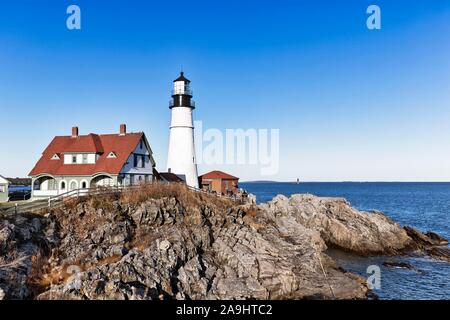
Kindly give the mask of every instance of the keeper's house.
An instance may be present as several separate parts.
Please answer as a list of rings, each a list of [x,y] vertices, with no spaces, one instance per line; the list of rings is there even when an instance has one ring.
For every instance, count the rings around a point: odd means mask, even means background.
[[[78,127],[73,127],[71,136],[56,136],[44,151],[41,157],[29,175],[32,179],[32,199],[46,198],[77,189],[94,188],[100,186],[126,186],[153,181],[155,170],[155,162],[152,155],[152,151],[144,133],[126,133],[126,127],[123,123],[118,134],[98,134],[78,135]]]

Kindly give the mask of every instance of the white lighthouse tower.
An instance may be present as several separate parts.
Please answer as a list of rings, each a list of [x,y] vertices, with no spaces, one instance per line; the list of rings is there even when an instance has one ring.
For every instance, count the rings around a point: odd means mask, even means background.
[[[174,82],[174,86],[172,94],[172,99],[170,103],[171,115],[171,120],[169,144],[167,167],[167,171],[184,177],[187,185],[198,188],[198,177],[194,141],[194,129],[192,112],[195,108],[195,104],[192,100],[192,92],[190,89],[190,80],[184,77],[184,73],[182,71],[180,75]]]

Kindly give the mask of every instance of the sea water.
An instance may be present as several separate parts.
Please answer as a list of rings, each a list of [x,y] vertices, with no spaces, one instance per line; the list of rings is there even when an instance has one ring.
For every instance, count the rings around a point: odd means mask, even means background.
[[[269,201],[279,193],[288,196],[299,193],[308,193],[320,196],[342,197],[347,199],[353,206],[360,210],[378,210],[383,212],[401,225],[408,225],[423,231],[430,230],[450,239],[450,183],[410,183],[382,182],[374,183],[370,182],[314,183],[282,183],[262,182],[260,183],[239,183],[241,187],[256,195],[258,203]],[[359,257],[334,250],[327,252],[345,269],[367,278],[372,274],[367,274],[367,268],[371,265],[379,265],[381,272],[381,288],[373,291],[381,299],[450,299],[450,263],[441,262],[425,257]],[[413,270],[408,269],[390,268],[382,266],[385,261],[406,262],[413,266]]]

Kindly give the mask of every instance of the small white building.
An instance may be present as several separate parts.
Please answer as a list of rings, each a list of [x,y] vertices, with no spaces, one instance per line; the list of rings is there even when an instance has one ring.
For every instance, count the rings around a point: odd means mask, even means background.
[[[127,186],[154,181],[155,163],[152,151],[144,133],[126,133],[126,126],[122,124],[118,133],[112,134],[97,134],[79,135],[77,127],[73,127],[71,136],[56,136],[44,151],[41,157],[29,175],[32,179],[32,199],[47,198],[78,189],[86,189],[98,187],[119,186]]]
[[[9,199],[9,186],[10,182],[7,179],[0,175],[0,202],[7,202]]]

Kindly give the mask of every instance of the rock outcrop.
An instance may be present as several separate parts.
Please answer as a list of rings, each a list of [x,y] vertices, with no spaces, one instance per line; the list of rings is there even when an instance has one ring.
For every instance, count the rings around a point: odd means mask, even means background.
[[[183,188],[182,192],[167,196],[138,197],[110,196],[102,202],[97,196],[80,201],[70,201],[58,209],[41,215],[18,215],[0,219],[0,295],[7,299],[35,298],[40,299],[293,299],[312,298],[363,299],[369,294],[364,279],[343,270],[324,252],[328,245],[361,254],[397,253],[412,247],[415,242],[404,229],[380,213],[362,213],[353,208],[343,199],[314,197],[310,195],[278,196],[268,203],[261,205],[236,205],[229,201],[191,192]]]
[[[353,208],[344,198],[336,198],[318,197],[307,194],[297,194],[288,198],[282,195],[278,195],[270,202],[260,205],[261,210],[275,220],[284,223],[290,219],[294,219],[308,229],[317,231],[328,247],[336,248],[363,256],[383,254],[388,255],[407,253],[425,254],[436,259],[450,262],[450,253],[447,240],[435,233],[430,231],[423,233],[408,226],[402,227],[379,211],[363,212]]]
[[[425,234],[413,228],[406,226],[404,229],[408,235],[413,241],[412,247],[420,252],[424,252],[431,257],[443,261],[450,262],[450,251],[447,246],[448,245],[448,241],[435,233],[429,231]]]
[[[266,204],[261,205],[262,210],[273,217],[274,221],[284,222],[290,219],[294,219],[303,226],[311,230],[317,231],[328,246],[337,248],[363,255],[378,254],[395,254],[411,245],[412,241],[404,229],[380,212],[361,212],[352,207],[344,198],[326,198],[299,194],[287,198],[281,194]]]
[[[33,287],[29,284],[29,279],[33,271],[33,266],[38,262],[37,257],[48,254],[52,241],[51,235],[45,233],[47,219],[36,215],[15,215],[17,216],[4,217],[0,216],[0,300],[6,298],[23,299],[28,298],[33,295]]]

